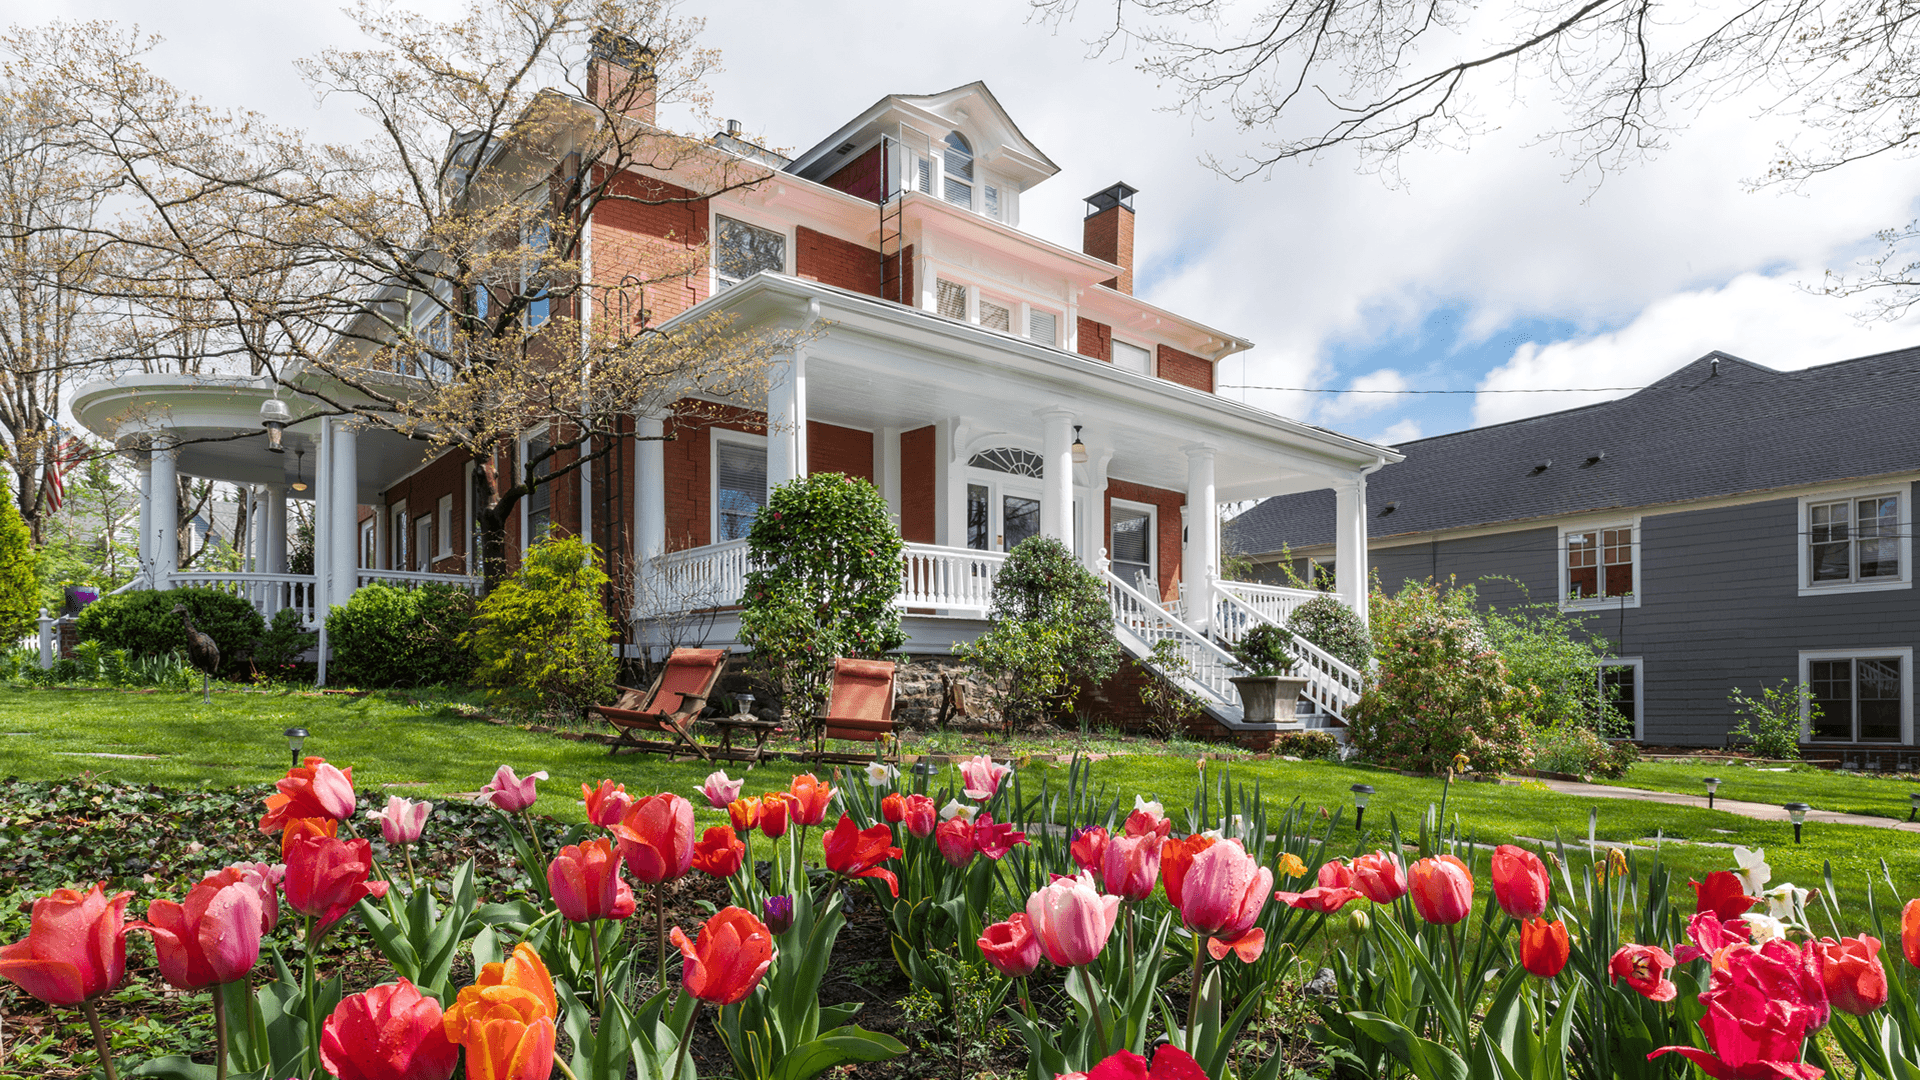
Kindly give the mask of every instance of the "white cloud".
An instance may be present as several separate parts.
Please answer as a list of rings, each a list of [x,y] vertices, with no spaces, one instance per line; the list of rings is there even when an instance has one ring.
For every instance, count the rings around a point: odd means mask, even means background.
[[[1401,396],[1392,392],[1408,390],[1409,383],[1397,370],[1381,369],[1355,377],[1349,385],[1349,391],[1324,401],[1317,410],[1319,418],[1324,422],[1337,423],[1395,407],[1403,403]]]
[[[1366,437],[1367,441],[1380,445],[1393,446],[1418,439],[1423,436],[1422,424],[1418,420],[1409,418],[1398,421],[1384,430],[1374,435]]]
[[[1818,270],[1805,269],[1769,275],[1742,273],[1723,287],[1674,294],[1648,305],[1634,320],[1617,331],[1569,340],[1521,345],[1507,362],[1487,373],[1476,388],[1482,391],[1580,387],[1641,387],[1715,349],[1776,369],[1796,369],[1912,345],[1920,317],[1892,324],[1862,323],[1849,316],[1845,303],[1807,292],[1798,283],[1818,280]],[[1473,422],[1477,427],[1621,396],[1619,392],[1590,393],[1480,393],[1474,400]]]

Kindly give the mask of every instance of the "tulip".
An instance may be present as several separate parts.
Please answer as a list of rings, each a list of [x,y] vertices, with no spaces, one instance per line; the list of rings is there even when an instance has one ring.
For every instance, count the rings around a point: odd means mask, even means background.
[[[973,824],[973,842],[977,850],[991,860],[998,861],[1015,847],[1027,843],[1026,833],[1015,830],[1011,823],[994,823],[989,815],[982,815]]]
[[[1206,1080],[1206,1075],[1194,1057],[1166,1042],[1161,1042],[1153,1054],[1151,1072],[1145,1059],[1129,1051],[1121,1050],[1101,1061],[1089,1072],[1058,1073],[1053,1080]]]
[[[288,821],[282,835],[281,847],[282,863],[286,860],[296,840],[306,838],[333,838],[337,836],[339,822],[329,818],[299,818]]]
[[[762,832],[770,839],[780,839],[787,831],[796,801],[792,795],[786,792],[773,792],[765,796],[761,803],[759,821]]]
[[[1818,958],[1776,939],[1760,947],[1742,946],[1731,948],[1713,966],[1710,988],[1698,998],[1705,1009],[1698,1022],[1709,1048],[1669,1046],[1656,1049],[1648,1057],[1679,1052],[1714,1077],[1758,1077],[1811,1080],[1823,1074],[1820,1069],[1800,1061],[1806,1036],[1826,1021],[1826,1007],[1817,976],[1808,984],[1809,959],[1817,966]]]
[[[1112,837],[1106,848],[1101,866],[1102,882],[1105,891],[1127,901],[1139,901],[1151,896],[1158,882],[1162,840],[1150,831],[1138,836]]]
[[[1420,859],[1408,871],[1409,890],[1416,913],[1425,921],[1438,925],[1452,925],[1467,918],[1472,908],[1474,883],[1470,871],[1458,858],[1448,853],[1440,856]]]
[[[933,834],[936,826],[937,810],[932,798],[922,794],[913,794],[906,796],[903,822],[911,835],[923,839]]]
[[[537,801],[536,782],[548,779],[548,773],[544,770],[533,773],[523,779],[517,776],[511,767],[503,764],[497,770],[495,775],[481,790],[476,802],[482,805],[491,805],[506,812],[515,813],[528,810]]]
[[[1521,923],[1518,945],[1518,953],[1522,967],[1531,974],[1543,978],[1552,978],[1564,968],[1570,956],[1570,940],[1564,923],[1558,920],[1550,921],[1534,918]]]
[[[763,913],[765,917],[765,924],[774,935],[784,934],[792,926],[794,918],[794,902],[792,896],[770,896],[763,904]]]
[[[882,819],[889,823],[899,823],[904,820],[906,809],[906,801],[904,796],[896,791],[884,796],[881,802]]]
[[[1364,895],[1353,888],[1318,885],[1303,892],[1278,891],[1274,893],[1274,899],[1295,909],[1327,914],[1336,913],[1348,903]]]
[[[1100,896],[1090,875],[1084,873],[1074,878],[1060,877],[1033,893],[1026,904],[1027,922],[1047,958],[1060,967],[1078,967],[1093,962],[1104,948],[1116,921],[1120,899],[1116,896]]]
[[[1146,802],[1136,794],[1135,809],[1130,813],[1124,824],[1124,832],[1131,837],[1139,837],[1153,834],[1157,840],[1164,840],[1170,832],[1173,823],[1164,814],[1163,806],[1158,802]]]
[[[1184,877],[1180,910],[1184,924],[1197,934],[1209,935],[1208,950],[1216,961],[1232,951],[1251,964],[1264,950],[1265,932],[1254,926],[1273,886],[1273,873],[1250,856],[1238,840],[1225,840],[1196,853]]]
[[[1760,900],[1745,894],[1742,878],[1731,871],[1714,871],[1709,874],[1705,883],[1691,882],[1696,894],[1696,912],[1711,912],[1724,922],[1729,922],[1742,916]]]
[[[876,824],[861,831],[849,816],[844,814],[824,839],[825,864],[829,870],[849,878],[875,878],[885,882],[894,896],[898,897],[898,882],[894,873],[877,865],[904,854],[900,848],[892,846],[892,831],[886,824]]]
[[[384,984],[343,999],[323,1024],[320,1043],[321,1063],[337,1080],[449,1080],[456,1066],[459,1048],[448,1039],[441,1006],[435,998],[421,994],[404,976],[396,983]]]
[[[1370,901],[1383,904],[1392,902],[1408,892],[1405,868],[1399,856],[1380,851],[1355,858],[1352,863],[1353,886]]]
[[[1161,879],[1170,905],[1179,910],[1182,905],[1182,885],[1196,855],[1217,842],[1215,838],[1197,834],[1185,838],[1164,840],[1162,844],[1161,867]]]
[[[613,850],[613,842],[605,837],[582,844],[565,846],[548,866],[547,879],[552,898],[561,915],[571,922],[584,923],[602,919],[622,920],[634,914],[636,903],[631,887],[620,877],[620,863]]]
[[[1010,767],[995,763],[988,755],[977,755],[959,763],[958,768],[963,778],[963,792],[967,798],[977,801],[989,800],[996,793],[1002,781],[1012,771]]]
[[[1889,991],[1886,972],[1877,956],[1882,944],[1876,937],[1863,935],[1838,940],[1821,939],[1816,945],[1822,959],[1821,976],[1827,999],[1831,1007],[1856,1016],[1865,1016],[1885,1004]]]
[[[1679,946],[1675,951],[1675,962],[1683,963],[1705,957],[1712,957],[1728,946],[1749,944],[1752,940],[1750,929],[1751,916],[1737,919],[1730,925],[1723,922],[1709,910],[1690,917],[1687,928],[1687,935],[1691,943]]]
[[[1491,878],[1496,902],[1508,915],[1523,922],[1540,916],[1547,910],[1550,894],[1550,877],[1542,860],[1531,851],[1512,845],[1498,845],[1491,858]]]
[[[203,886],[211,884],[217,887],[237,882],[246,884],[257,892],[261,905],[261,932],[263,937],[276,929],[279,913],[279,889],[286,872],[285,865],[270,865],[263,863],[237,863],[208,875],[199,884]]]
[[[1322,888],[1352,890],[1354,883],[1354,875],[1350,868],[1337,860],[1329,860],[1321,865],[1316,874],[1316,884]]]
[[[0,947],[0,977],[14,983],[31,996],[50,1005],[73,1006],[89,1002],[119,986],[125,972],[124,912],[133,894],[127,891],[108,897],[98,883],[85,894],[64,887],[34,901],[27,938]]]
[[[699,790],[707,799],[713,809],[725,809],[738,798],[744,785],[744,779],[730,779],[723,769],[708,775]]]
[[[757,797],[744,797],[733,801],[727,807],[730,825],[738,832],[745,833],[757,828],[761,819],[761,799]]]
[[[442,1018],[447,1039],[465,1048],[467,1080],[546,1080],[552,1071],[557,1003],[550,977],[535,948],[522,942],[506,962],[485,964],[476,983],[460,990],[455,1003]]]
[[[833,792],[828,784],[818,780],[811,774],[802,774],[793,778],[789,791],[794,800],[792,815],[794,823],[804,827],[822,824]]]
[[[693,810],[689,801],[676,794],[662,793],[644,798],[635,803],[613,828],[625,865],[639,883],[653,885],[683,877],[691,868],[695,840]]]
[[[1920,898],[1908,902],[1903,908],[1901,918],[1901,942],[1903,955],[1910,965],[1920,967]]]
[[[390,845],[405,845],[417,842],[421,836],[426,818],[433,808],[433,804],[390,796],[385,809],[366,811],[367,819],[380,822],[383,839]]]
[[[297,841],[289,853],[284,889],[288,906],[313,920],[316,938],[347,915],[361,899],[385,897],[389,882],[368,880],[372,868],[371,845],[367,840],[342,841],[331,838],[306,838]]]
[[[589,820],[594,824],[603,828],[610,828],[620,820],[633,802],[623,785],[615,784],[611,779],[603,779],[597,788],[590,788],[583,782],[582,789]]]
[[[1630,988],[1652,1001],[1662,1003],[1673,1000],[1677,993],[1677,987],[1665,974],[1674,967],[1675,958],[1657,946],[1629,944],[1619,948],[1609,961],[1610,981],[1626,980]]]
[[[935,840],[941,854],[951,866],[958,867],[964,866],[971,861],[977,850],[974,839],[974,824],[966,818],[957,818],[940,823],[935,833]]]
[[[683,956],[683,985],[686,992],[701,1000],[723,1006],[737,1004],[750,994],[771,966],[775,953],[769,928],[745,909],[730,906],[713,915],[701,928],[696,941],[690,941],[679,927],[672,928],[671,939]]]
[[[240,979],[250,972],[259,959],[263,919],[259,889],[242,881],[219,884],[206,881],[190,890],[182,903],[160,899],[149,904],[147,921],[131,925],[150,932],[163,979],[175,989],[190,992]]]
[[[1107,831],[1100,826],[1093,826],[1074,832],[1069,847],[1069,853],[1076,864],[1081,870],[1091,873],[1101,873],[1105,859],[1105,851],[1110,841]]]
[[[1024,913],[1016,911],[1005,921],[987,926],[977,940],[977,944],[987,962],[1004,976],[1011,978],[1020,978],[1029,975],[1036,969],[1041,958],[1040,942],[1033,932]]]
[[[258,825],[261,832],[283,831],[288,821],[301,818],[328,818],[338,822],[352,817],[356,808],[351,769],[341,770],[317,757],[308,757],[302,766],[294,767],[275,784],[278,793],[265,799],[267,811]]]
[[[729,878],[739,871],[745,860],[746,845],[730,827],[717,825],[708,828],[693,849],[692,868],[720,879]]]

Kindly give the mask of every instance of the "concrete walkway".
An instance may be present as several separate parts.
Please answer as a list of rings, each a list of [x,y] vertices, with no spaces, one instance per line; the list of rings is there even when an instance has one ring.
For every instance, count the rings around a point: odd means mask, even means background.
[[[1706,799],[1699,795],[1544,779],[1535,781],[1558,793],[1584,797],[1646,801],[1698,808],[1706,808]],[[1841,824],[1920,833],[1920,822],[1908,822],[1902,819],[1824,811],[1815,808],[1808,813],[1805,820],[1809,823]],[[1715,798],[1714,809],[1762,821],[1788,822],[1790,816],[1778,805]]]

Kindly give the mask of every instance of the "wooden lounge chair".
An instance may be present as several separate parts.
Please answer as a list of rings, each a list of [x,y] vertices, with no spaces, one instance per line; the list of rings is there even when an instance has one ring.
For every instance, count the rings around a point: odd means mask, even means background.
[[[892,715],[895,693],[895,666],[894,662],[840,658],[835,661],[832,686],[826,714],[816,719],[822,729],[815,757],[823,759],[827,740],[880,742],[882,751],[878,756],[883,760],[898,759],[897,742]],[[891,756],[885,752],[890,741],[895,748]]]
[[[725,649],[679,649],[675,650],[650,689],[644,692],[628,687],[618,687],[621,696],[613,706],[592,706],[589,711],[600,715],[616,729],[619,737],[609,750],[612,755],[627,747],[647,752],[677,753],[687,748],[704,760],[711,760],[710,754],[695,738],[691,724],[705,707],[727,666],[728,655]],[[670,734],[672,742],[644,742],[634,736],[641,731]]]

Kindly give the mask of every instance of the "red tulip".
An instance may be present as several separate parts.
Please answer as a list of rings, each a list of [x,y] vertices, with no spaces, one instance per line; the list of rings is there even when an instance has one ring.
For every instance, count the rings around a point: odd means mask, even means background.
[[[1823,1070],[1800,1061],[1806,1036],[1826,1020],[1825,1002],[1808,996],[1822,993],[1817,977],[1807,987],[1807,955],[1785,941],[1773,940],[1758,948],[1743,946],[1730,948],[1713,970],[1710,988],[1699,997],[1706,1010],[1698,1021],[1710,1049],[1672,1046],[1657,1048],[1649,1058],[1676,1052],[1695,1062],[1710,1076],[1728,1078],[1763,1077],[1784,1080],[1815,1080]]]
[[[1078,831],[1072,838],[1069,847],[1069,854],[1078,867],[1083,871],[1096,874],[1102,873],[1105,859],[1105,852],[1111,840],[1104,827],[1092,826]]]
[[[1344,887],[1334,887],[1319,884],[1303,892],[1275,891],[1274,899],[1298,910],[1304,910],[1320,913],[1336,913],[1348,903],[1364,895],[1356,889]]]
[[[1145,1059],[1129,1051],[1119,1051],[1097,1064],[1088,1073],[1061,1073],[1054,1080],[1208,1080],[1205,1073],[1194,1058],[1168,1043],[1162,1042],[1155,1051],[1150,1072]]]
[[[708,828],[693,849],[692,868],[717,878],[729,878],[739,871],[745,860],[746,845],[730,827],[716,825]]]
[[[833,790],[826,782],[819,781],[811,774],[801,774],[792,779],[789,791],[795,801],[791,811],[794,823],[803,826],[822,825]]]
[[[1171,830],[1172,822],[1162,814],[1158,812],[1160,803],[1151,804],[1151,808],[1141,806],[1137,796],[1135,809],[1130,813],[1123,826],[1125,835],[1136,838],[1151,835],[1157,840],[1165,840]]]
[[[199,884],[203,886],[211,884],[217,887],[238,882],[246,884],[257,892],[260,898],[262,915],[261,926],[262,936],[272,932],[277,925],[279,913],[279,892],[286,870],[284,865],[270,865],[263,863],[237,863],[208,875]]]
[[[1248,855],[1238,840],[1227,840],[1212,845],[1194,855],[1182,882],[1180,911],[1184,924],[1197,934],[1209,935],[1208,951],[1217,961],[1232,951],[1251,964],[1264,950],[1265,932],[1254,926],[1273,886],[1273,872]]]
[[[1750,944],[1751,936],[1744,919],[1735,919],[1730,924],[1724,923],[1711,911],[1703,911],[1689,918],[1687,932],[1690,943],[1681,945],[1675,950],[1675,961],[1681,963],[1715,955],[1728,946]]]
[[[771,965],[775,954],[769,929],[746,909],[729,906],[717,913],[701,927],[696,941],[690,941],[678,926],[673,928],[669,937],[683,955],[683,987],[698,999],[722,1006],[736,1004],[746,998],[758,984]]]
[[[620,876],[620,862],[614,853],[612,840],[603,838],[563,848],[550,864],[547,873],[549,889],[559,913],[571,922],[584,923],[602,919],[624,919],[633,914],[636,904],[631,888]]]
[[[355,798],[350,767],[344,770],[338,769],[319,757],[307,757],[303,765],[290,769],[286,776],[276,782],[277,793],[265,799],[267,811],[258,825],[262,832],[282,831],[289,821],[302,818],[328,818],[338,822],[352,817],[355,807]]]
[[[1170,905],[1176,909],[1182,908],[1182,885],[1196,855],[1216,843],[1215,839],[1199,834],[1177,839],[1168,839],[1162,842],[1161,881]]]
[[[977,850],[974,840],[974,826],[971,820],[963,816],[958,816],[939,824],[935,832],[935,840],[941,854],[951,866],[958,867],[964,866],[971,861]]]
[[[282,835],[281,847],[282,863],[286,861],[296,840],[311,838],[316,839],[337,837],[339,823],[331,818],[299,818],[288,821]]]
[[[623,785],[616,784],[610,779],[603,779],[597,788],[590,788],[583,782],[582,789],[589,819],[594,825],[609,829],[620,820],[633,802],[632,798],[627,794]]]
[[[625,865],[638,882],[651,885],[684,877],[691,868],[695,840],[692,804],[677,794],[661,793],[641,799],[633,805],[613,828]]]
[[[1404,865],[1399,857],[1382,851],[1356,857],[1352,862],[1353,886],[1370,901],[1383,904],[1392,902],[1407,893],[1408,887]]]
[[[906,809],[906,797],[897,791],[884,796],[881,802],[882,818],[889,823],[899,823],[904,820]]]
[[[440,1003],[432,997],[423,995],[404,976],[396,983],[384,984],[343,999],[323,1024],[319,1050],[323,1067],[339,1080],[449,1080],[456,1066],[459,1048],[448,1039]]]
[[[443,1017],[446,1038],[466,1049],[466,1080],[547,1080],[552,1070],[557,1002],[549,972],[532,946],[522,942],[506,962],[485,964],[475,984],[461,989],[454,1006]]]
[[[738,832],[744,833],[752,830],[760,825],[762,811],[760,797],[745,797],[735,800],[727,806],[730,825]]]
[[[1152,895],[1158,883],[1162,839],[1150,831],[1138,836],[1113,837],[1107,845],[1101,869],[1104,890],[1127,901],[1141,901]]]
[[[1533,975],[1544,978],[1552,978],[1564,968],[1570,956],[1570,940],[1563,921],[1555,920],[1550,922],[1539,918],[1534,918],[1521,923],[1518,945],[1518,953],[1522,967]]]
[[[994,823],[989,815],[981,815],[974,823],[972,836],[975,848],[990,860],[998,861],[1011,851],[1013,847],[1027,843],[1026,833],[1015,830],[1011,823]]]
[[[786,834],[797,800],[788,792],[773,792],[765,796],[761,802],[759,824],[764,835],[771,839],[779,839]]]
[[[1723,870],[1710,872],[1705,883],[1691,882],[1696,894],[1696,911],[1700,913],[1711,912],[1724,922],[1729,922],[1743,915],[1758,902],[1758,898],[1745,895],[1743,883],[1737,874]]]
[[[1867,1015],[1885,1004],[1889,991],[1886,972],[1877,955],[1882,943],[1875,937],[1862,935],[1835,940],[1822,938],[1816,945],[1823,962],[1820,969],[1827,1000],[1833,1008],[1857,1016]]]
[[[987,926],[976,942],[987,962],[1002,974],[1010,978],[1017,978],[1029,975],[1036,969],[1041,958],[1041,944],[1031,929],[1025,912],[1015,912],[1005,921]]]
[[[73,1006],[101,996],[119,985],[125,972],[124,911],[133,894],[126,891],[107,898],[100,883],[84,894],[72,889],[59,889],[34,901],[28,935],[25,939],[0,947],[0,977],[12,982],[30,995],[50,1005]]]
[[[370,841],[364,840],[341,841],[332,838],[302,838],[295,841],[289,853],[284,888],[288,907],[315,920],[314,929],[317,937],[348,914],[361,899],[385,897],[389,887],[386,881],[368,881],[372,866]]]
[[[1920,967],[1920,898],[1908,902],[1902,910],[1901,923],[1901,941],[1903,955],[1910,965]]]
[[[898,882],[894,873],[881,867],[880,863],[903,855],[901,848],[892,846],[892,831],[887,825],[878,823],[861,831],[849,816],[843,814],[835,826],[825,837],[823,843],[826,867],[832,872],[851,878],[875,878],[885,882],[894,896],[898,896]]]
[[[1473,879],[1467,867],[1454,855],[1445,854],[1419,860],[1409,868],[1409,890],[1416,913],[1425,921],[1439,925],[1451,925],[1466,919],[1471,912],[1473,900]]]
[[[259,958],[263,919],[259,888],[243,881],[220,884],[208,881],[194,887],[181,903],[162,899],[150,902],[147,922],[132,924],[151,933],[161,974],[168,984],[181,991],[193,991],[242,978],[252,970]]]
[[[937,819],[937,806],[931,798],[922,794],[912,794],[905,797],[904,824],[911,835],[923,839],[933,834]]]
[[[1027,921],[1047,958],[1061,967],[1076,967],[1090,963],[1099,956],[1112,932],[1120,901],[1117,896],[1101,896],[1094,887],[1091,876],[1084,873],[1076,878],[1060,877],[1033,893],[1026,904]]]
[[[1653,1002],[1665,1002],[1673,1000],[1677,993],[1677,987],[1665,974],[1674,967],[1675,958],[1657,946],[1627,944],[1618,949],[1609,962],[1610,980],[1615,982],[1624,979],[1632,989]]]
[[[1316,874],[1316,884],[1322,888],[1352,890],[1354,885],[1354,876],[1351,869],[1337,860],[1329,860],[1319,867]]]
[[[1550,893],[1550,880],[1547,869],[1541,859],[1531,851],[1512,845],[1499,845],[1491,857],[1491,875],[1495,901],[1508,915],[1523,922],[1541,916],[1548,908]]]

